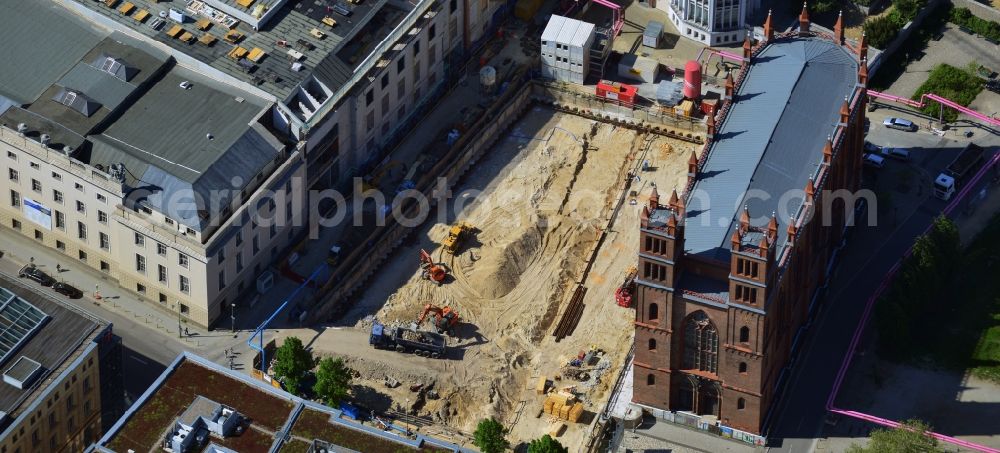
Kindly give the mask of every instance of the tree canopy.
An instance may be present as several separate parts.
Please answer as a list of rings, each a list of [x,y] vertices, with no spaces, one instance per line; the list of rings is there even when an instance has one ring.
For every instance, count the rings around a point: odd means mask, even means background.
[[[492,418],[480,420],[474,433],[474,439],[473,444],[477,447],[484,453],[503,453],[509,446],[509,441],[505,438],[506,430],[498,420]]]
[[[281,346],[276,349],[275,356],[274,373],[276,377],[283,381],[287,390],[291,393],[298,394],[300,382],[314,366],[314,360],[311,353],[306,350],[301,340],[296,337],[289,337],[284,340]]]
[[[551,436],[547,434],[542,437],[531,441],[528,447],[528,453],[568,453],[568,449],[559,442],[551,437]]]
[[[327,406],[336,407],[340,402],[346,398],[350,388],[351,374],[351,370],[346,366],[341,358],[334,359],[327,357],[320,361],[316,374],[316,381],[313,390],[322,400]]]

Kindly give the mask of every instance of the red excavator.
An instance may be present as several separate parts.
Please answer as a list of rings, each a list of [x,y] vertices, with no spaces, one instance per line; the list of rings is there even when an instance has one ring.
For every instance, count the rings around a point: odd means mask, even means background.
[[[635,279],[637,275],[637,268],[634,265],[627,270],[625,279],[620,287],[615,292],[615,300],[619,306],[628,308],[632,306],[632,301],[636,287],[635,283]]]
[[[428,315],[434,313],[433,322],[434,326],[437,332],[450,334],[453,327],[458,324],[460,318],[459,314],[450,307],[446,306],[442,308],[432,304],[426,304],[417,321],[418,326],[422,326]]]
[[[443,282],[446,276],[447,272],[442,266],[435,264],[432,258],[425,250],[421,249],[420,254],[421,265],[423,269],[422,273],[422,277],[436,283],[440,286]]]

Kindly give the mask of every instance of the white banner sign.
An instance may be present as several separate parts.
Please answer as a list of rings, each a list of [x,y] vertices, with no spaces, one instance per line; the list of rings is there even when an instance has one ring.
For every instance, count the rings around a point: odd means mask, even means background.
[[[48,230],[51,230],[52,225],[51,216],[51,210],[42,204],[26,197],[23,198],[24,213],[26,218],[37,224],[42,226]]]

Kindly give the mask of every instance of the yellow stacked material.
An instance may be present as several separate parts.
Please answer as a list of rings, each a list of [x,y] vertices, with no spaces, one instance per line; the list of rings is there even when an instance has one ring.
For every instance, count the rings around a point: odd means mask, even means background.
[[[563,406],[561,405],[571,404],[575,400],[575,396],[569,393],[565,392],[559,392],[551,396],[554,400],[558,402],[558,405]]]
[[[583,404],[578,402],[578,403],[574,404],[570,410],[567,419],[569,422],[576,423],[580,420],[584,411]]]
[[[537,382],[536,389],[536,394],[540,395],[544,395],[547,385],[547,380],[545,376],[540,376]]]
[[[560,408],[558,416],[561,419],[567,420],[569,418],[569,414],[572,407],[571,405],[565,405]]]
[[[543,409],[546,414],[552,414],[553,411],[554,401],[551,397],[545,399],[543,406]]]
[[[565,423],[559,423],[553,427],[552,428],[549,433],[551,437],[558,437],[566,430],[567,426]]]

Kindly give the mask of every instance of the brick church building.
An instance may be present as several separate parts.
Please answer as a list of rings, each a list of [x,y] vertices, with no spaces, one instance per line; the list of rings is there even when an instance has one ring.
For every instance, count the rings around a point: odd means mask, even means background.
[[[811,30],[807,12],[803,10],[798,30],[776,35],[769,16],[764,25],[764,39],[755,46],[746,41],[743,49],[744,63],[735,80],[728,75],[722,106],[714,117],[709,117],[706,146],[690,157],[687,185],[679,196],[675,189],[666,201],[654,190],[642,213],[636,301],[633,402],[647,407],[702,416],[702,421],[759,434],[778,390],[779,378],[790,357],[794,337],[807,318],[809,304],[826,277],[831,253],[840,241],[851,206],[833,190],[859,190],[864,136],[865,86],[868,78],[865,39],[855,45],[845,42],[840,21],[832,34]]]

